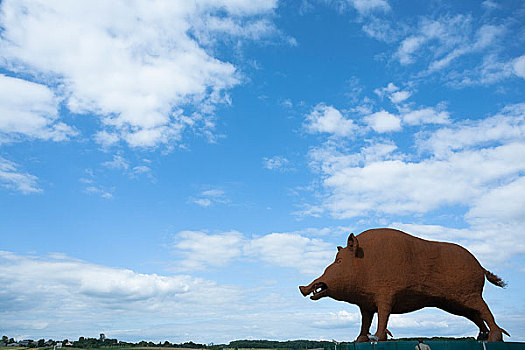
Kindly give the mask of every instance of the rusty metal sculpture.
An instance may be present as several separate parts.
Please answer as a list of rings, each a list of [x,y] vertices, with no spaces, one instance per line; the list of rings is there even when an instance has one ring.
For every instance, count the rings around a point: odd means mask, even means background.
[[[479,337],[488,336],[488,341],[503,341],[502,333],[509,334],[497,325],[491,312],[482,297],[482,292],[485,279],[499,287],[506,286],[502,279],[483,268],[473,255],[464,248],[456,244],[424,240],[394,229],[383,228],[370,230],[361,233],[357,237],[351,234],[345,248],[339,247],[335,262],[328,266],[323,275],[313,281],[310,285],[299,287],[302,294],[306,296],[312,293],[311,299],[316,300],[325,297],[358,305],[362,316],[361,332],[355,342],[368,342],[367,337],[374,313],[378,313],[377,337],[381,342],[387,339],[386,327],[390,314],[402,314],[428,307],[436,307],[453,314],[465,317],[475,323],[480,329]]]

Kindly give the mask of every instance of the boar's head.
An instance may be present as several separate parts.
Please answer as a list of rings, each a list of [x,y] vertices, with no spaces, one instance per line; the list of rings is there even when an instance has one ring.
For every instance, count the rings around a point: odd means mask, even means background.
[[[311,294],[311,300],[317,300],[327,296],[337,300],[345,300],[352,287],[354,278],[357,272],[355,267],[357,258],[362,252],[359,248],[359,244],[357,239],[352,232],[348,239],[347,247],[337,247],[338,251],[334,262],[327,267],[321,276],[313,281],[307,286],[299,286],[300,291],[305,297]]]

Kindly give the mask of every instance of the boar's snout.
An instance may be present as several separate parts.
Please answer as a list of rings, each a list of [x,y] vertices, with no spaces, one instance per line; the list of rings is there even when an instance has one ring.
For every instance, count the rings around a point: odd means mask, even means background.
[[[310,295],[310,292],[306,286],[299,286],[300,291],[303,296],[306,297],[309,293]]]
[[[309,285],[307,286],[299,286],[299,287],[301,294],[305,297],[312,293],[314,294],[310,297],[310,299],[315,300],[317,300],[327,295],[328,289],[328,285],[327,287],[326,283],[322,282],[316,280]]]

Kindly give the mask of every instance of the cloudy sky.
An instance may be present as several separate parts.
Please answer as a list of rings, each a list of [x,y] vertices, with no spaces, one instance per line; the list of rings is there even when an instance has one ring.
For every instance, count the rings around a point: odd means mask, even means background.
[[[105,335],[123,340],[226,342],[236,339],[318,339],[355,340],[361,321],[356,306],[325,299],[313,302],[301,296],[296,286],[310,282],[333,260],[337,245],[343,245],[350,232],[358,233],[373,227],[395,227],[425,238],[460,243],[474,253],[484,267],[503,277],[510,286],[504,290],[487,284],[484,295],[499,324],[513,336],[509,340],[525,341],[525,80],[525,5],[521,0],[449,1],[347,0],[260,1],[242,0],[143,1],[61,1],[3,0],[0,7],[0,332],[15,338],[70,338]],[[395,336],[475,336],[478,330],[470,321],[430,309],[391,318],[389,328]]]

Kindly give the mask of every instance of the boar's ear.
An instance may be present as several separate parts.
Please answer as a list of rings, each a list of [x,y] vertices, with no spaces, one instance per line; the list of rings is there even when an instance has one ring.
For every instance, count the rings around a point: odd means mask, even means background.
[[[343,248],[344,247],[338,246],[337,247],[338,251],[342,250]]]
[[[350,250],[354,251],[356,255],[357,256],[359,249],[359,243],[357,239],[352,232],[348,238],[347,245],[347,246]]]

